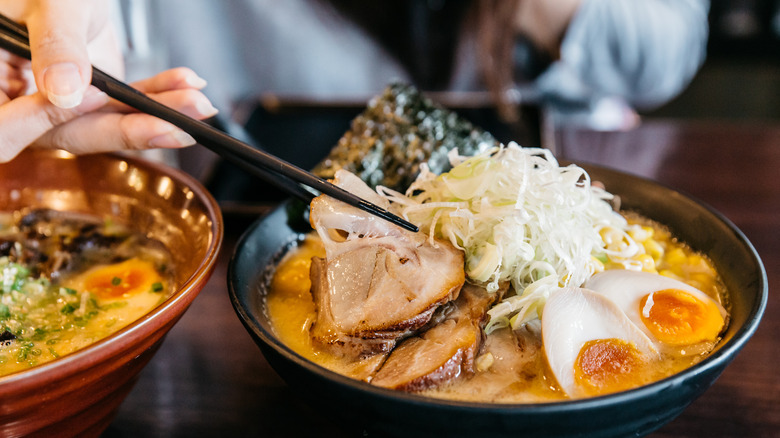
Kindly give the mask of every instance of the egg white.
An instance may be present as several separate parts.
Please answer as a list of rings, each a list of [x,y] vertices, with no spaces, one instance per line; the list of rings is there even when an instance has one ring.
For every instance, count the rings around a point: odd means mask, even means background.
[[[728,314],[722,305],[700,290],[681,281],[668,277],[648,272],[621,270],[607,270],[591,277],[583,286],[607,298],[618,306],[628,316],[630,320],[652,340],[657,349],[662,350],[669,349],[663,343],[658,340],[646,326],[641,317],[640,305],[642,298],[650,293],[668,289],[678,289],[686,292],[703,301],[714,303],[725,320]]]
[[[650,338],[637,327],[616,304],[603,295],[581,288],[568,287],[553,292],[546,302],[542,317],[542,330],[543,346],[548,364],[560,387],[569,397],[580,397],[586,395],[586,391],[578,385],[575,379],[575,363],[583,345],[589,341],[603,339],[620,339],[632,344],[649,360],[657,358],[658,353]]]

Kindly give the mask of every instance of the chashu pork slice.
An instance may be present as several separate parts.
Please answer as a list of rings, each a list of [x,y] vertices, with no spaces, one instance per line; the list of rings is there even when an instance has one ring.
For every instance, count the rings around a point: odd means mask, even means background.
[[[413,333],[427,324],[436,308],[456,297],[465,280],[463,253],[448,242],[430,239],[423,233],[413,233],[330,197],[321,196],[312,201],[310,219],[312,225],[322,239],[326,254],[325,259],[314,259],[311,267],[312,293],[317,313],[311,332],[314,341],[335,353],[357,357],[390,351],[398,340]],[[339,170],[336,174],[335,184],[383,208],[388,208],[387,202],[351,173]]]
[[[440,317],[441,321],[433,325],[427,330],[414,337],[403,340],[391,353],[385,362],[370,381],[374,385],[411,392],[417,392],[444,384],[462,375],[469,375],[475,373],[474,362],[484,339],[483,327],[487,317],[487,311],[500,295],[500,293],[489,294],[483,287],[467,284],[461,290],[458,298],[448,306]]]

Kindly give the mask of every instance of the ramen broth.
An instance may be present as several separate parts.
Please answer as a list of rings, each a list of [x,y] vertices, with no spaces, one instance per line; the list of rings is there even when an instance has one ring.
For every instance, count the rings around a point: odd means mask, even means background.
[[[556,383],[545,360],[539,325],[529,324],[517,330],[505,327],[489,333],[475,360],[476,373],[469,375],[462,375],[439,387],[423,390],[421,394],[439,398],[470,401],[509,403],[531,403],[557,401],[568,398]],[[275,331],[282,342],[307,359],[338,373],[360,379],[367,379],[371,360],[383,360],[380,355],[356,361],[322,350],[312,341],[310,329],[316,318],[316,310],[310,291],[311,284],[309,273],[312,257],[325,257],[325,252],[317,236],[311,233],[277,265],[266,299],[268,315]],[[637,216],[629,216],[629,222],[637,224],[651,237],[641,242],[645,249],[644,254],[637,257],[636,263],[645,269],[678,279],[699,289],[725,306],[726,289],[709,260],[672,236],[670,232],[658,224]],[[652,363],[642,371],[640,384],[646,384],[674,374],[702,360],[714,346],[714,342],[687,351],[683,348]],[[606,265],[605,270],[622,269],[622,266]]]
[[[167,299],[172,293],[174,283],[170,255],[163,244],[114,221],[80,214],[56,212],[51,210],[36,210],[0,214],[0,376],[27,369],[56,359],[95,343],[133,322]]]

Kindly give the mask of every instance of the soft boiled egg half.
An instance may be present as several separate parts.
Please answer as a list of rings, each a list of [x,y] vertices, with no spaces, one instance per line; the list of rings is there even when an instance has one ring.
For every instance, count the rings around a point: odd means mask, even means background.
[[[576,398],[616,392],[641,385],[645,378],[645,365],[657,358],[658,353],[651,340],[639,330],[616,304],[598,293],[583,288],[564,288],[552,293],[545,304],[542,319],[542,335],[544,351],[550,368],[559,386],[569,397]]]
[[[567,287],[552,293],[545,304],[542,320],[543,346],[549,367],[561,389],[571,398],[601,395],[634,388],[655,380],[654,364],[665,354],[677,355],[685,354],[685,347],[695,352],[700,345],[707,345],[707,352],[717,340],[726,322],[727,313],[720,304],[704,293],[682,282],[656,274],[621,270],[611,270],[595,275],[581,288]]]
[[[685,354],[686,349],[693,354],[701,344],[707,351],[716,342],[726,322],[727,312],[719,303],[705,293],[681,281],[653,273],[622,270],[609,270],[595,275],[588,280],[584,287],[595,291],[616,303],[637,326],[654,341],[655,346],[660,350],[669,353]]]

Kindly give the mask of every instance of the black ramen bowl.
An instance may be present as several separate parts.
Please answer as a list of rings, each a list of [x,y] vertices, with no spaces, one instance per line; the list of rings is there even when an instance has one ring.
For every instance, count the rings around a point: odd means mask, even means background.
[[[496,404],[441,400],[377,387],[336,374],[300,356],[280,341],[268,319],[265,298],[274,268],[282,256],[311,229],[303,218],[305,208],[289,201],[253,225],[241,239],[230,264],[228,276],[230,296],[236,312],[270,364],[303,399],[321,410],[325,409],[335,419],[363,426],[367,431],[394,436],[411,436],[516,437],[520,436],[579,437],[641,436],[652,432],[676,417],[711,385],[755,332],[766,305],[767,293],[766,273],[759,257],[750,242],[731,222],[709,207],[675,190],[646,179],[594,166],[583,166],[595,181],[603,181],[607,190],[620,196],[623,209],[638,212],[668,226],[675,235],[711,258],[730,292],[731,321],[723,339],[709,356],[696,365],[663,380],[632,390],[595,398],[540,404]]]

